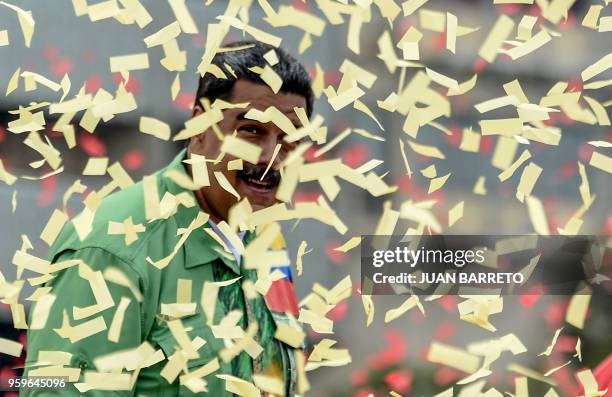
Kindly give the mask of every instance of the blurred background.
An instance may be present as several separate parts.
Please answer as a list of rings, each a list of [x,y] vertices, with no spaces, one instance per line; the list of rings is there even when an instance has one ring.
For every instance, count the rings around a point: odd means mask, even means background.
[[[509,15],[517,24],[523,15],[540,15],[537,5],[493,5],[491,0],[431,0],[424,8],[455,14],[461,26],[480,27],[478,31],[457,39],[456,56],[445,49],[445,32],[425,31],[420,46],[422,63],[463,83],[478,72],[477,86],[466,95],[451,97],[452,117],[436,120],[450,130],[450,136],[428,125],[420,128],[418,142],[437,146],[446,156],[445,161],[408,153],[413,175],[408,177],[396,142],[406,137],[402,131],[404,117],[381,109],[375,104],[397,89],[401,72],[390,73],[380,58],[377,40],[388,29],[395,44],[411,26],[419,26],[418,11],[406,18],[400,13],[392,24],[380,15],[379,8],[372,4],[372,19],[361,28],[359,55],[347,48],[348,16],[344,24],[327,24],[321,37],[312,37],[312,45],[301,54],[297,51],[303,32],[293,27],[271,29],[256,1],[250,9],[250,24],[282,37],[282,46],[304,63],[315,78],[315,62],[323,68],[325,85],[337,86],[341,78],[340,65],[347,58],[379,77],[363,100],[382,124],[384,131],[366,115],[349,107],[334,113],[324,95],[315,102],[315,112],[324,116],[331,138],[348,127],[364,129],[385,139],[378,142],[353,133],[324,158],[339,157],[354,169],[372,159],[385,160],[376,173],[390,172],[384,180],[399,187],[397,193],[379,198],[346,183],[331,205],[350,229],[345,236],[316,221],[289,222],[284,226],[292,258],[303,239],[313,251],[304,256],[304,273],[294,278],[299,298],[305,298],[316,281],[329,289],[348,274],[354,282],[354,295],[336,306],[327,316],[335,321],[333,339],[338,340],[338,347],[350,349],[352,364],[337,368],[320,368],[309,373],[313,396],[346,396],[387,395],[390,390],[406,395],[434,395],[468,374],[425,360],[430,343],[437,341],[464,348],[468,343],[515,333],[529,350],[518,357],[503,356],[495,362],[487,385],[514,393],[513,374],[504,370],[508,362],[516,362],[543,373],[572,359],[572,363],[550,376],[559,383],[558,392],[565,395],[576,395],[579,386],[572,375],[578,368],[593,367],[612,351],[611,302],[607,294],[592,300],[586,327],[582,331],[566,325],[551,356],[537,357],[549,344],[556,329],[562,327],[569,297],[537,296],[504,296],[504,311],[489,318],[498,330],[494,333],[459,320],[456,305],[461,298],[450,296],[425,304],[425,317],[416,309],[387,325],[382,321],[385,311],[402,303],[406,297],[374,297],[376,312],[374,323],[368,327],[358,291],[359,269],[359,247],[346,253],[333,250],[351,237],[373,233],[386,200],[392,200],[394,210],[407,200],[437,200],[432,211],[442,225],[447,225],[447,211],[460,201],[465,201],[464,217],[443,232],[451,234],[524,234],[534,232],[525,206],[514,197],[520,171],[504,183],[498,180],[499,169],[490,164],[499,136],[482,137],[477,154],[459,150],[464,127],[478,132],[480,118],[516,117],[504,109],[481,116],[472,105],[505,95],[502,85],[518,78],[531,103],[537,103],[557,81],[568,81],[571,88],[581,90],[580,71],[610,51],[609,35],[580,26],[591,4],[604,2],[580,0],[571,8],[567,19],[553,29],[561,34],[539,50],[514,62],[502,54],[490,65],[477,57],[478,49],[500,14]],[[61,208],[63,195],[77,179],[88,188],[85,193],[72,196],[68,206],[71,217],[82,209],[81,199],[108,182],[108,176],[82,176],[88,157],[109,157],[111,163],[119,161],[135,181],[165,166],[181,148],[182,142],[164,141],[137,131],[140,116],[154,117],[170,124],[175,134],[190,115],[198,80],[196,69],[204,50],[206,26],[225,12],[227,1],[217,0],[206,6],[202,0],[187,0],[187,5],[199,29],[199,34],[181,34],[178,39],[181,50],[187,51],[187,68],[180,73],[181,89],[174,101],[170,90],[177,73],[166,70],[158,61],[164,57],[161,46],[147,50],[142,39],[172,22],[175,17],[166,1],[142,1],[154,20],[143,29],[110,18],[93,22],[86,15],[77,17],[70,0],[48,2],[16,0],[12,3],[31,12],[37,24],[30,49],[24,46],[16,13],[0,6],[0,30],[9,30],[11,44],[0,48],[0,93],[4,91],[15,69],[36,72],[58,83],[67,72],[73,84],[69,99],[84,85],[86,92],[94,94],[101,88],[114,93],[122,77],[109,70],[109,57],[148,51],[151,68],[132,72],[127,87],[139,103],[136,110],[99,123],[93,134],[82,129],[75,117],[76,147],[69,150],[61,133],[50,130],[56,120],[48,114],[45,134],[62,154],[64,172],[39,180],[18,180],[12,187],[0,181],[0,270],[8,281],[16,278],[12,257],[26,235],[33,244],[33,254],[45,258],[48,246],[38,238],[54,208]],[[534,162],[544,169],[533,192],[543,202],[551,232],[555,233],[581,205],[577,162],[588,163],[594,148],[588,141],[612,141],[611,128],[575,122],[563,113],[555,113],[549,123],[563,129],[559,146],[529,143]],[[40,85],[34,90],[25,90],[21,78],[19,89],[0,99],[0,158],[6,170],[18,176],[42,176],[52,170],[46,166],[36,170],[28,165],[40,155],[23,144],[25,136],[6,131],[7,126],[16,116],[8,112],[34,102],[58,102],[60,95]],[[587,165],[587,177],[596,200],[585,216],[581,234],[612,235],[610,174]],[[440,175],[453,173],[442,189],[427,195],[429,180],[419,171],[434,163]],[[25,340],[22,331],[13,329],[9,306],[0,304],[0,336]],[[300,185],[294,201],[313,201],[322,193],[317,183]],[[269,1],[276,8],[283,3],[325,18],[314,1]],[[0,355],[0,377],[16,373],[23,360]],[[473,194],[473,187],[480,175],[485,177],[486,195]],[[602,89],[587,94],[602,102],[610,101],[609,91]],[[530,391],[543,396],[547,385],[530,380]],[[578,335],[582,344],[582,364],[573,357]],[[242,39],[242,33],[232,28],[227,41]],[[418,69],[407,68],[404,82],[410,80]],[[312,345],[326,335],[308,334]],[[20,298],[27,297],[32,290],[27,284]]]

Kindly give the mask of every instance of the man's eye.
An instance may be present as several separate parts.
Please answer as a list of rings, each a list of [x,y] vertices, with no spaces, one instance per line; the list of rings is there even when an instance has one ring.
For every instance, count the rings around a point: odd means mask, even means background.
[[[245,126],[239,128],[239,131],[244,132],[251,134],[259,134],[259,129],[253,126]]]

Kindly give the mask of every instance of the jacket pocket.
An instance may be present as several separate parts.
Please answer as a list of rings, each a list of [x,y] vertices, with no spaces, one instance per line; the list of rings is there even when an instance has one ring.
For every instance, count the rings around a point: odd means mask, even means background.
[[[183,325],[198,354],[198,358],[185,359],[173,357],[179,349],[179,345],[169,328],[165,325],[155,337],[155,341],[163,351],[167,359],[166,363],[171,363],[163,370],[161,375],[176,375],[173,383],[179,396],[187,396],[199,394],[224,397],[231,395],[225,391],[225,383],[215,375],[222,374],[227,374],[231,372],[231,367],[229,363],[224,363],[218,356],[219,351],[223,348],[223,341],[215,339],[209,327],[202,324],[195,325],[190,321],[185,321]],[[201,391],[203,386],[208,391]]]

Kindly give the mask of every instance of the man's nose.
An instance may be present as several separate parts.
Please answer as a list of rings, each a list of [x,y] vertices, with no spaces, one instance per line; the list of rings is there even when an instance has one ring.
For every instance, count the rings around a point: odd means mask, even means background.
[[[262,152],[259,160],[260,164],[266,164],[266,165],[270,163],[274,157],[274,153],[278,142],[277,141],[275,134],[271,134],[264,140],[261,143]],[[276,155],[275,162],[281,160]]]

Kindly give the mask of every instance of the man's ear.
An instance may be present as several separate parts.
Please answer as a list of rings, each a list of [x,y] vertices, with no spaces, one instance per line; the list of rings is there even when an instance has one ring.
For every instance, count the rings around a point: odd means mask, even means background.
[[[202,113],[203,113],[203,109],[198,105],[196,104],[193,109],[192,113],[192,117],[194,117]]]

